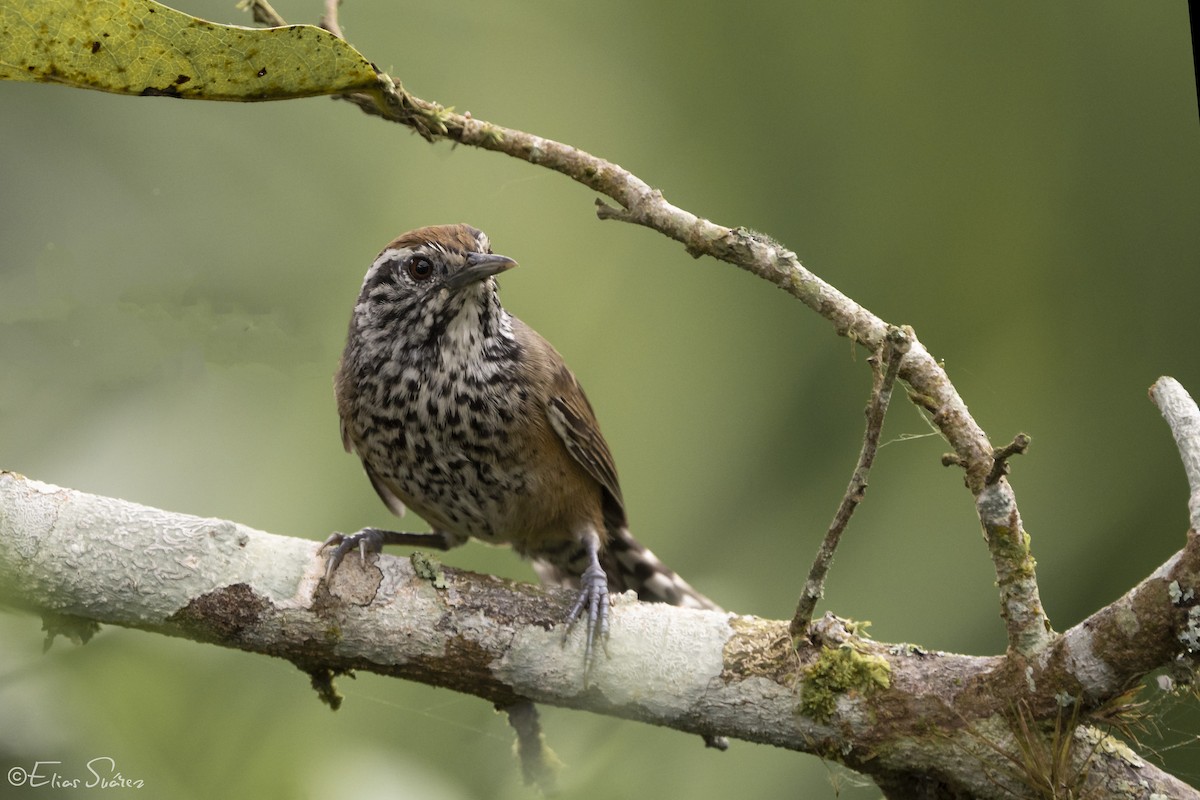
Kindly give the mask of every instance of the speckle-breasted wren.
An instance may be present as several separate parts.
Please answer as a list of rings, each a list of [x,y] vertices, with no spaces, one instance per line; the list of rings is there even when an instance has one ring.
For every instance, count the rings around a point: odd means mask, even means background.
[[[557,351],[540,335],[500,306],[495,276],[517,264],[513,259],[493,253],[485,233],[460,224],[419,228],[389,243],[368,269],[352,315],[347,342],[334,382],[344,446],[360,457],[370,482],[389,509],[400,516],[408,506],[432,525],[432,533],[404,533],[368,528],[350,536],[335,533],[326,544],[336,545],[326,571],[330,579],[347,552],[359,547],[363,555],[386,544],[405,544],[449,549],[471,538],[506,544],[530,560],[544,582],[577,586],[579,595],[565,622],[569,625],[584,612],[587,623],[585,660],[590,660],[595,642],[607,634],[609,592],[633,589],[641,599],[712,609],[718,607],[687,584],[630,535],[613,459],[585,394]]]

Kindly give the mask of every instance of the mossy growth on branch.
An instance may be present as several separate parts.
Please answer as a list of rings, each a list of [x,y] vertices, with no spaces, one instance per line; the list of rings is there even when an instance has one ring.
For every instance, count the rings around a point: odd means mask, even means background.
[[[867,695],[890,686],[890,664],[881,656],[861,652],[848,643],[836,648],[823,648],[817,660],[804,670],[799,712],[817,721],[826,721],[834,715],[838,696],[848,694]]]

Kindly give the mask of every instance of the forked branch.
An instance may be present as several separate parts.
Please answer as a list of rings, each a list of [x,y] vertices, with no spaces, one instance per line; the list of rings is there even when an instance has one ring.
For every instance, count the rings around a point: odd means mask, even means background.
[[[624,168],[567,144],[495,124],[415,96],[387,74],[381,73],[377,91],[340,96],[368,113],[409,127],[430,142],[442,139],[497,152],[561,173],[610,199],[615,205],[596,200],[598,217],[640,224],[681,243],[692,257],[710,256],[745,270],[788,292],[830,322],[836,331],[875,353],[883,344],[890,325],[802,266],[796,254],[770,237],[745,228],[721,226],[668,202],[661,192]],[[982,428],[975,421],[943,368],[914,336],[899,373],[954,450],[974,499],[996,571],[1010,651],[1030,654],[1048,643],[1051,630],[1040,601],[1033,559],[1011,486],[1003,476],[988,484],[995,463],[994,450]],[[262,0],[248,0],[246,5],[260,23],[274,25],[287,23]]]

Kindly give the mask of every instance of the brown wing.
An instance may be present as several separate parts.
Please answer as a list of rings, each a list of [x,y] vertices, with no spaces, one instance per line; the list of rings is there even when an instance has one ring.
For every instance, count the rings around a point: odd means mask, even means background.
[[[598,425],[593,409],[574,376],[565,366],[561,366],[554,375],[551,395],[547,404],[547,415],[554,430],[563,442],[568,452],[605,490],[604,514],[606,525],[614,530],[625,526],[626,520],[622,496],[612,455]]]

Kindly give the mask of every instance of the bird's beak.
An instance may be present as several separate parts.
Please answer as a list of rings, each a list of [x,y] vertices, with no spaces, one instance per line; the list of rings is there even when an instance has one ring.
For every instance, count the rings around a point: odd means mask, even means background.
[[[517,266],[517,262],[509,257],[494,254],[470,253],[463,268],[448,278],[446,284],[451,290],[456,290],[468,285],[485,279]]]

